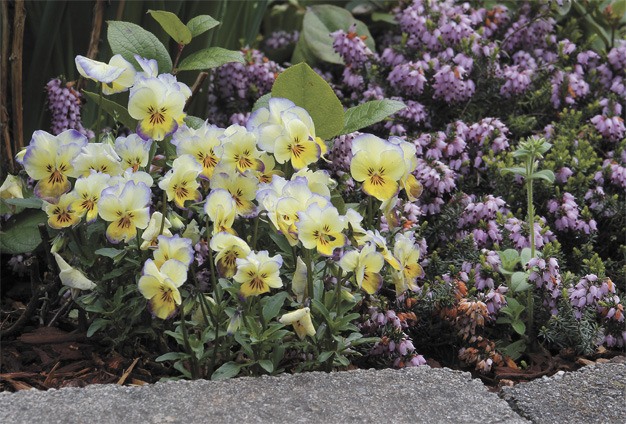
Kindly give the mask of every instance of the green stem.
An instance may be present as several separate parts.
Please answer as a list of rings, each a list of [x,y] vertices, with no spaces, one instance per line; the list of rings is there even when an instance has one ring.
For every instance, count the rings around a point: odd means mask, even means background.
[[[99,140],[100,133],[101,127],[101,116],[103,99],[102,84],[98,84],[99,88],[98,92],[99,96],[99,101],[96,118],[96,126],[94,136],[94,141],[96,144]]]
[[[307,268],[307,291],[304,296],[313,299],[314,297],[313,274],[313,267],[311,251],[312,250],[304,248],[305,261]]]
[[[535,258],[536,252],[535,243],[534,220],[533,185],[533,181],[530,176],[534,173],[534,155],[531,155],[531,157],[528,161],[527,166],[527,178],[526,182],[527,186],[527,200],[528,214],[529,234],[531,254],[531,259]],[[534,294],[532,288],[528,290],[527,299],[528,335],[532,343],[534,344],[534,332],[533,328],[534,324]]]
[[[213,256],[212,250],[210,247],[211,235],[209,226],[210,222],[209,223],[209,218],[207,215],[206,220],[206,227],[207,247],[209,259],[209,264],[211,276],[211,282],[214,289],[217,288],[217,280],[214,261]]]
[[[184,343],[185,349],[190,356],[191,360],[191,371],[192,379],[196,379],[200,378],[199,366],[195,354],[191,348],[185,320],[183,304],[181,303],[179,310]]]
[[[162,235],[164,230],[165,223],[167,210],[167,195],[166,191],[163,191],[162,202],[162,209],[161,214],[162,212],[162,218],[160,226],[159,235]]]
[[[258,213],[254,219],[253,236],[252,234],[251,248],[252,250],[256,250],[256,244],[258,235],[259,217]]]

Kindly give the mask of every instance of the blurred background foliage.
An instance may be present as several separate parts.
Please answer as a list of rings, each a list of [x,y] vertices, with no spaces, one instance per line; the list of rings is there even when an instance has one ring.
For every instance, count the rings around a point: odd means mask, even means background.
[[[78,1],[56,0],[3,0],[1,7],[1,29],[2,61],[0,69],[0,133],[2,140],[1,179],[9,172],[14,172],[11,159],[30,139],[31,134],[38,129],[48,130],[50,120],[46,103],[45,85],[51,78],[60,77],[66,81],[74,81],[78,76],[74,62],[75,55],[84,55],[107,63],[112,55],[106,40],[107,21],[118,20],[135,23],[153,33],[169,50],[174,57],[178,46],[149,14],[148,10],[165,10],[176,14],[184,22],[200,14],[207,14],[221,22],[220,26],[196,38],[185,49],[185,55],[206,47],[222,47],[230,49],[239,49],[245,46],[258,47],[263,35],[280,29],[289,32],[302,30],[303,19],[308,6],[322,3],[335,5],[346,9],[367,24],[374,35],[376,26],[392,25],[393,19],[387,12],[399,1],[385,0],[213,0],[208,1],[160,0],[106,0]],[[625,37],[626,21],[626,0],[562,0],[559,12],[563,20],[572,18],[584,21],[585,37],[594,40],[594,47],[599,49],[612,47],[616,41]],[[512,9],[518,8],[522,2],[507,0],[473,0],[474,5],[489,7],[496,3],[503,4]],[[206,114],[206,96],[198,96],[189,113],[203,118]],[[84,126],[91,127],[96,118],[96,107],[87,103],[82,115]],[[193,84],[196,75],[185,71],[177,77],[189,85]],[[282,57],[270,57],[278,62],[289,61],[292,52],[283,52]]]

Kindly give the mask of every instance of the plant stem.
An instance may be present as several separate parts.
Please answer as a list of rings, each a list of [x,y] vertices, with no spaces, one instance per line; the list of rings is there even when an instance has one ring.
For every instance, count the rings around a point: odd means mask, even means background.
[[[186,326],[183,304],[179,305],[179,311],[181,318],[181,324],[185,349],[190,356],[191,360],[191,371],[192,379],[199,379],[200,375],[197,359],[189,343],[189,338]]]
[[[311,251],[312,250],[304,248],[304,253],[307,269],[307,289],[305,295],[305,297],[312,299],[314,298],[313,275],[313,267]]]
[[[527,174],[526,178],[527,194],[528,221],[529,227],[529,234],[531,254],[531,259],[535,258],[536,253],[535,248],[534,214],[533,191],[533,181],[531,177],[535,170],[535,162],[534,155],[532,155],[527,161]],[[528,290],[527,299],[527,316],[528,320],[527,325],[529,338],[533,344],[535,340],[533,327],[534,325],[534,295],[532,288]]]
[[[258,213],[254,219],[254,223],[253,232],[251,243],[251,248],[252,250],[256,250],[256,245],[258,234],[259,218],[259,217]]]
[[[96,118],[96,126],[94,134],[94,141],[96,144],[99,140],[100,133],[101,127],[101,116],[103,99],[102,84],[98,84],[99,103]]]
[[[162,208],[162,218],[160,226],[159,235],[163,234],[165,224],[167,208],[167,195],[166,191],[163,191],[162,202],[163,203]]]

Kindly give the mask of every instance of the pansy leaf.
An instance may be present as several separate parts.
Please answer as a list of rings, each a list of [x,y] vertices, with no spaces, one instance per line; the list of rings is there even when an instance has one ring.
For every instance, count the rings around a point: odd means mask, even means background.
[[[391,115],[405,108],[405,104],[399,101],[387,99],[381,100],[372,100],[346,110],[344,118],[344,127],[339,134],[347,134],[366,127],[381,121]]]
[[[196,129],[197,129],[203,126],[205,122],[205,120],[201,119],[201,118],[189,115],[188,115],[184,118],[184,122],[189,128]]]
[[[2,199],[2,201],[10,205],[16,206],[21,208],[34,209],[41,209],[43,203],[41,199],[34,197],[29,198],[18,198]]]
[[[0,252],[4,254],[15,254],[31,252],[37,248],[41,242],[41,236],[39,232],[38,225],[47,221],[47,217],[46,213],[40,210],[28,210],[12,217],[7,222],[3,224],[3,229],[0,233]]]
[[[222,380],[231,378],[237,376],[244,364],[239,364],[231,361],[224,364],[217,369],[211,376],[211,380]]]
[[[132,130],[134,130],[137,126],[137,120],[131,117],[127,109],[123,106],[119,104],[92,92],[84,91],[83,92],[88,98],[99,106],[114,119]]]
[[[344,125],[344,115],[343,106],[328,83],[304,62],[290,67],[278,76],[272,88],[272,97],[280,97],[289,99],[309,113],[315,125],[316,135],[324,139],[328,139],[340,133]]]
[[[208,15],[199,15],[189,20],[186,26],[190,31],[193,38],[219,25],[221,23]]]
[[[189,28],[173,13],[161,10],[148,10],[148,12],[161,26],[170,37],[179,44],[185,45],[190,43],[192,38],[192,34]]]
[[[178,71],[205,70],[219,67],[227,63],[233,62],[244,63],[244,58],[242,52],[225,49],[220,47],[209,47],[194,53],[182,60],[177,68]]]
[[[172,60],[165,46],[160,42],[158,38],[148,31],[133,23],[120,21],[108,21],[108,25],[107,38],[113,54],[121,54],[127,60],[139,67],[134,57],[135,54],[145,58],[155,59],[158,64],[158,69],[160,73],[169,73],[172,69]]]
[[[91,324],[88,329],[86,335],[88,337],[90,337],[98,331],[104,327],[105,327],[110,323],[110,319],[100,318],[96,318]]]
[[[264,360],[259,360],[258,363],[264,370],[271,374],[274,370],[274,365],[272,361],[267,359],[262,359]]]
[[[262,314],[265,321],[267,322],[274,318],[278,315],[283,304],[288,295],[287,291],[282,291],[268,298],[264,298],[264,302],[262,309]]]

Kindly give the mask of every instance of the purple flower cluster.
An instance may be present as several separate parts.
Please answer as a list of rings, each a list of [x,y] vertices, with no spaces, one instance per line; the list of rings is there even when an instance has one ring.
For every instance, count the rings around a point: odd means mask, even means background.
[[[559,270],[560,269],[556,258],[549,258],[546,260],[542,258],[534,257],[525,266],[530,270],[529,281],[535,284],[538,289],[542,289],[545,293],[544,304],[549,307],[552,314],[555,315],[558,313],[557,302],[561,295],[561,286],[562,282]]]
[[[296,44],[299,38],[299,32],[297,31],[290,32],[279,30],[271,33],[264,41],[264,45],[267,49],[272,50],[279,50],[295,44]]]
[[[511,66],[505,65],[502,71],[501,76],[505,81],[504,85],[500,88],[500,93],[503,97],[508,98],[522,94],[529,88],[533,74],[533,69],[522,69],[520,66],[516,65]]]
[[[502,236],[501,229],[497,222],[498,215],[506,215],[508,212],[505,201],[499,197],[489,195],[480,201],[476,201],[475,196],[469,196],[467,200],[468,202],[459,219],[458,224],[459,231],[457,234],[457,239],[463,239],[472,233],[474,243],[477,248],[491,246],[495,243],[499,244],[502,240]]]
[[[46,86],[48,106],[52,116],[51,125],[51,134],[57,135],[68,129],[74,129],[89,138],[94,136],[93,132],[84,128],[82,124],[81,117],[82,96],[69,84],[63,85],[59,77],[49,81]]]
[[[509,233],[509,237],[516,249],[520,250],[526,247],[530,247],[530,239],[526,223],[518,218],[510,217],[505,222],[504,227]],[[548,243],[556,239],[554,235],[546,226],[546,221],[544,217],[539,217],[539,222],[534,222],[535,242],[535,248],[540,249]]]
[[[458,103],[468,100],[474,93],[475,89],[475,85],[472,80],[467,78],[468,74],[467,70],[461,66],[452,67],[449,65],[445,65],[435,74],[433,83],[434,93],[433,97],[436,99],[442,99],[448,103]]]
[[[381,355],[393,359],[393,366],[398,368],[425,365],[426,361],[423,356],[416,353],[413,343],[409,337],[403,330],[409,327],[408,320],[415,319],[415,315],[411,313],[401,313],[401,316],[397,315],[395,311],[390,309],[385,312],[381,312],[376,308],[371,308],[369,312],[370,318],[361,324],[361,331],[368,334],[381,336],[381,340],[374,345],[370,353],[372,355]]]
[[[565,192],[561,199],[552,199],[548,201],[548,209],[555,219],[555,227],[560,231],[581,231],[587,234],[597,231],[597,224],[595,220],[590,218],[587,220],[580,219],[580,211],[574,196],[571,193]]]
[[[341,57],[348,68],[361,68],[367,63],[374,54],[364,42],[366,36],[359,36],[356,31],[356,24],[353,24],[349,29],[347,33],[341,29],[330,34],[333,38],[333,48]]]

